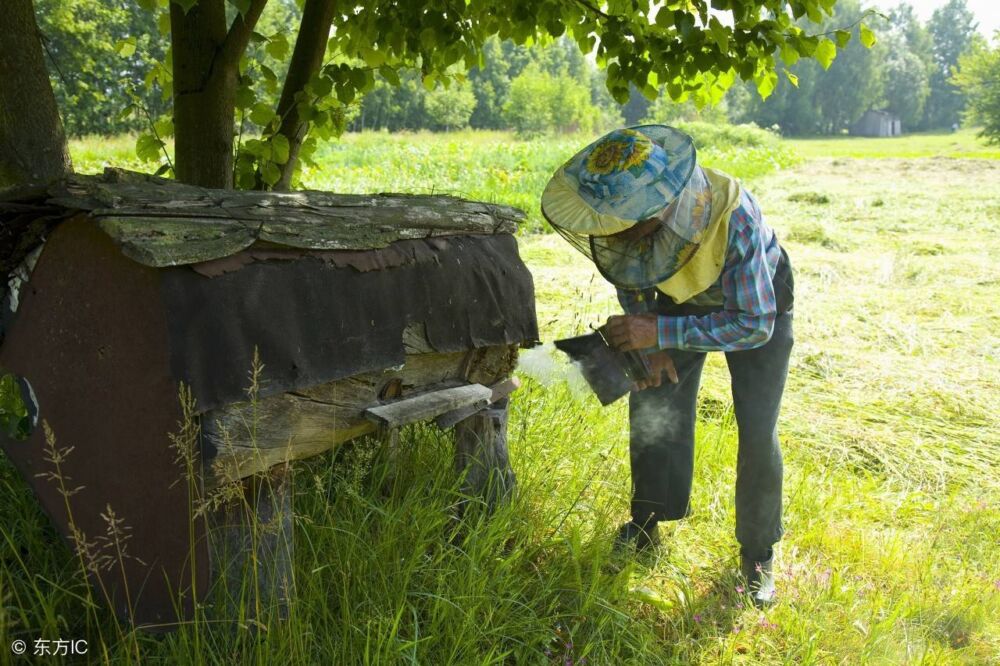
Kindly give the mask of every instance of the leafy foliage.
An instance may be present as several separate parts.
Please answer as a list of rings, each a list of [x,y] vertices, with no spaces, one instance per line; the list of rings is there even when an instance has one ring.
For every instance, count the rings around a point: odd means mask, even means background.
[[[730,99],[736,120],[740,122],[754,122],[762,126],[778,126],[782,132],[796,135],[837,132],[855,122],[879,97],[881,90],[877,57],[861,43],[859,35],[869,13],[862,10],[858,0],[843,0],[837,4],[835,15],[824,22],[822,27],[833,39],[824,37],[817,49],[815,60],[801,60],[793,53],[782,52],[781,56],[793,85],[781,88],[765,101],[763,92],[770,92],[770,83],[761,91],[759,82],[755,84],[761,95],[733,95]]]
[[[959,55],[968,49],[974,36],[975,25],[965,0],[951,0],[936,12],[924,26],[911,5],[903,1],[886,16],[872,16],[857,24],[857,29],[845,30],[842,26],[850,26],[864,16],[857,0],[843,0],[837,4],[835,18],[823,25],[831,40],[843,48],[826,73],[813,63],[795,62],[794,55],[785,62],[796,86],[777,91],[765,105],[737,86],[728,97],[733,119],[742,122],[752,121],[765,126],[778,125],[783,132],[796,135],[833,134],[847,130],[858,117],[869,109],[885,110],[901,119],[904,131],[950,128],[957,123],[965,101],[965,95],[951,80]],[[825,59],[817,56],[816,61],[822,65]]]
[[[448,87],[440,85],[428,94],[425,103],[427,113],[435,129],[459,129],[468,125],[469,120],[476,103],[476,98],[471,85],[467,80],[461,80]]]
[[[928,31],[932,39],[932,55],[934,66],[930,78],[930,93],[925,112],[925,127],[950,127],[959,123],[965,102],[961,93],[952,81],[960,57],[968,48],[977,25],[973,14],[968,8],[965,0],[949,0],[944,6],[934,11],[928,24]]]
[[[28,437],[32,430],[32,423],[21,387],[16,377],[9,373],[0,373],[0,434],[15,440],[22,440]]]
[[[610,96],[623,104],[634,86],[652,99],[662,91],[677,101],[692,99],[700,106],[718,100],[737,79],[754,80],[762,95],[770,94],[778,84],[776,52],[788,58],[816,57],[829,65],[839,46],[826,37],[809,35],[804,25],[821,23],[832,12],[835,0],[713,0],[712,8],[729,14],[726,22],[709,13],[709,0],[672,0],[663,4],[640,0],[615,0],[597,5],[586,0],[513,1],[473,0],[457,4],[442,0],[425,3],[370,2],[335,12],[323,67],[295,97],[297,110],[313,140],[338,135],[351,115],[347,109],[376,87],[378,78],[391,85],[405,85],[405,71],[415,69],[427,90],[462,76],[462,71],[477,70],[483,75],[472,78],[473,91],[483,103],[482,121],[496,123],[498,110],[514,108],[504,90],[520,73],[485,72],[484,54],[498,47],[493,38],[523,45],[565,36],[576,45],[572,57],[565,51],[568,79],[556,79],[558,115],[549,121],[557,128],[586,127],[592,114],[593,92],[588,95],[567,83],[582,62],[581,52],[594,54],[597,64],[606,69],[605,86]],[[240,86],[236,106],[238,133],[259,134],[259,138],[239,143],[235,171],[239,187],[271,186],[286,157],[284,146],[274,144],[274,136],[283,135],[290,141],[287,160],[294,159],[302,132],[288,133],[271,100],[278,88],[279,74],[265,59],[284,62],[290,50],[287,23],[274,33],[257,32],[240,64]],[[253,3],[232,1],[233,8],[248,16]],[[301,157],[308,160],[316,142],[306,139]],[[285,3],[278,3],[291,19],[299,12]],[[145,154],[152,155],[152,142],[144,142]],[[173,0],[181,6],[194,4],[195,0]],[[439,113],[447,105],[433,104]]]
[[[968,112],[969,120],[982,126],[981,136],[986,137],[991,144],[1000,144],[1000,34],[992,48],[982,40],[977,40],[971,50],[960,58],[958,70],[953,80],[958,87],[968,97]]]
[[[95,0],[35,0],[36,18],[42,35],[54,92],[59,106],[63,111],[63,122],[68,135],[106,134],[143,128],[146,120],[136,115],[122,113],[122,87],[134,88],[148,72],[157,69],[165,59],[166,41],[160,34],[155,13],[136,10],[130,3]],[[144,90],[139,96],[141,104],[157,116],[167,111],[167,103],[157,90]]]
[[[527,136],[553,130],[565,132],[570,131],[592,132],[601,114],[591,103],[591,93],[587,86],[565,72],[555,75],[542,71],[537,64],[532,64],[519,74],[511,83],[509,97],[503,109],[503,119],[522,136]]]

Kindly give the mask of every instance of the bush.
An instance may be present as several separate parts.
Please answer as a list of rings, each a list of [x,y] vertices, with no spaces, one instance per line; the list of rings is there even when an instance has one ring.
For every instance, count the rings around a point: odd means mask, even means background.
[[[780,139],[774,132],[760,128],[754,124],[733,125],[726,123],[711,123],[699,121],[677,122],[675,127],[690,135],[697,149],[707,148],[722,149],[734,147],[774,147],[779,145]]]
[[[1000,144],[1000,35],[995,48],[991,49],[986,44],[979,42],[959,60],[959,72],[954,76],[954,81],[968,98],[968,107],[965,113],[966,122],[979,125],[983,128],[979,134],[992,144]]]
[[[575,131],[592,132],[602,116],[601,112],[591,103],[591,94],[588,87],[565,72],[556,76],[543,71],[535,64],[530,64],[511,83],[508,100],[503,109],[503,119],[521,136],[533,136],[550,131],[571,132]]]
[[[476,103],[476,98],[472,88],[472,84],[467,81],[453,83],[449,88],[439,86],[425,96],[425,110],[435,129],[451,130],[465,128],[468,124]]]

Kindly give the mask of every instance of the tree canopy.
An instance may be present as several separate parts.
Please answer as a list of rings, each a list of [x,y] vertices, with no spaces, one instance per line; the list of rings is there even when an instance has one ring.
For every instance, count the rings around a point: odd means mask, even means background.
[[[169,35],[170,48],[159,58],[153,51],[153,42],[132,34],[118,39],[116,51],[149,64],[142,82],[173,105],[158,118],[150,118],[151,133],[140,139],[139,152],[146,157],[162,156],[163,167],[184,182],[219,187],[289,188],[298,158],[307,158],[316,141],[336,135],[348,120],[352,103],[375,87],[377,75],[392,85],[401,85],[405,72],[414,71],[425,88],[461,86],[469,70],[481,67],[492,36],[521,46],[566,35],[581,53],[589,53],[605,72],[605,87],[614,100],[626,102],[633,87],[652,99],[662,91],[677,101],[692,99],[699,105],[719,101],[736,80],[753,81],[763,97],[775,91],[781,70],[803,58],[814,58],[826,68],[850,39],[850,32],[827,28],[836,0],[670,0],[658,4],[647,0],[469,0],[461,4],[440,0],[419,3],[383,0],[348,5],[327,0],[270,0],[139,0],[130,24],[152,26]],[[147,98],[139,95],[130,109],[141,117],[157,112]],[[175,136],[172,162],[163,147],[169,133]],[[822,34],[810,34],[808,27],[822,26]],[[115,9],[116,25],[127,21]],[[862,26],[862,39],[871,34]]]
[[[959,58],[958,69],[952,80],[968,98],[968,116],[971,121],[982,126],[981,135],[987,138],[990,143],[1000,144],[1000,31],[994,36],[994,43],[992,47],[981,39],[975,40],[973,48]]]
[[[879,33],[878,43],[866,52],[856,40],[850,42],[828,71],[823,71],[815,61],[803,61],[789,68],[798,81],[798,87],[785,87],[765,101],[748,94],[739,85],[729,96],[730,115],[736,120],[754,122],[766,126],[776,125],[785,133],[799,135],[838,133],[849,129],[860,116],[870,109],[887,111],[900,118],[905,131],[950,128],[959,121],[966,102],[966,91],[955,86],[952,79],[960,55],[969,49],[975,38],[975,25],[965,0],[951,0],[937,11],[926,24],[921,23],[911,5],[902,2],[886,15],[866,19]],[[859,0],[840,0],[833,17],[827,21],[828,28],[853,24],[864,15]]]

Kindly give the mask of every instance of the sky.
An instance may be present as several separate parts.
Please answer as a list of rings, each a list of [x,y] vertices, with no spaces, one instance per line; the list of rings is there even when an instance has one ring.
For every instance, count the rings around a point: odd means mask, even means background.
[[[992,37],[993,33],[1000,28],[1000,0],[966,0],[966,4],[976,17],[979,23],[979,31],[987,37]],[[948,0],[905,0],[915,8],[917,15],[925,22],[930,17],[934,10],[945,5]],[[899,4],[900,0],[869,0],[865,3],[879,9],[889,9]]]

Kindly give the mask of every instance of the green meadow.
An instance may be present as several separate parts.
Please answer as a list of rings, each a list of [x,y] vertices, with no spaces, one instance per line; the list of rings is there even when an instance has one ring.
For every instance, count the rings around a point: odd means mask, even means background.
[[[796,269],[795,346],[780,426],[785,459],[785,538],[777,547],[779,603],[767,612],[755,610],[738,588],[733,519],[736,437],[724,358],[710,354],[701,392],[692,517],[661,527],[662,548],[637,559],[612,555],[610,538],[629,513],[628,435],[625,400],[602,409],[547,346],[525,352],[509,427],[512,463],[520,483],[514,500],[491,517],[470,515],[459,541],[448,510],[459,498],[448,436],[426,426],[407,429],[392,463],[375,441],[360,441],[297,466],[295,478],[296,597],[286,621],[242,622],[236,630],[216,628],[203,617],[171,634],[155,635],[122,627],[94,598],[70,549],[63,545],[10,463],[0,463],[0,664],[15,637],[86,637],[94,662],[159,664],[987,664],[1000,662],[1000,251],[1000,153],[964,132],[888,139],[777,140],[705,135],[700,159],[743,178],[785,245]],[[576,135],[520,140],[507,133],[463,132],[448,134],[351,134],[324,149],[301,176],[304,187],[350,192],[441,192],[520,206],[529,213],[519,238],[522,256],[533,273],[543,342],[587,329],[619,310],[612,290],[580,255],[542,226],[537,199],[550,173],[591,138]],[[98,171],[106,164],[135,167],[130,138],[78,140],[71,145],[78,170]],[[60,446],[72,446],[73,433],[55,433]]]

